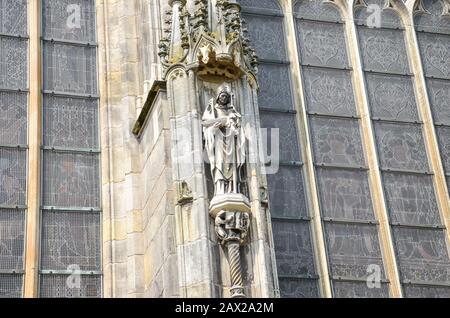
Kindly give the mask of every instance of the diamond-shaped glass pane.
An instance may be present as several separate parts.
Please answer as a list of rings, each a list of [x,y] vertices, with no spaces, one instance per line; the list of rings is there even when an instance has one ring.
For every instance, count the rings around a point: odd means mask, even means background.
[[[311,117],[310,122],[312,135],[315,160],[316,164],[328,164],[341,165],[364,166],[365,160],[361,139],[359,124],[359,120],[345,119],[340,119],[317,117]]]
[[[387,169],[394,169],[418,171],[428,171],[429,167],[426,149],[422,133],[422,129],[421,125],[388,123],[376,122],[374,125],[378,147],[378,151],[382,168]]]
[[[27,52],[28,40],[23,39],[4,37],[0,37],[0,88],[13,89],[28,89],[28,61]]]
[[[334,219],[361,220],[366,221],[375,220],[372,204],[371,194],[369,186],[367,172],[363,171],[358,171],[335,169],[330,169],[317,169],[318,186],[321,202],[321,206],[322,216]]]
[[[26,36],[27,32],[27,8],[28,0],[0,0],[0,33],[5,34]]]
[[[7,145],[23,145],[27,144],[27,124],[28,102],[27,93],[9,92],[0,92],[0,144]]]
[[[318,298],[319,296],[318,284],[316,280],[306,279],[294,279],[280,278],[279,281],[280,289],[282,298]]]
[[[26,187],[27,165],[27,151],[20,149],[14,149],[0,148],[0,176],[1,180],[0,185],[0,205],[13,206],[26,204]]]
[[[97,94],[96,48],[91,47],[53,43],[49,42],[44,42],[44,89],[51,91],[93,95]]]
[[[25,215],[25,211],[21,210],[12,210],[0,209],[0,270],[20,271],[24,269],[24,265],[23,261],[24,257]]]
[[[314,257],[312,247],[310,226],[309,222],[295,222],[273,221],[273,228],[275,248],[275,252],[277,261],[278,273],[280,276],[287,275],[299,275],[306,276],[315,274]]]
[[[43,161],[44,166],[43,195],[43,203],[45,206],[66,207],[100,207],[100,203],[99,156],[95,154],[85,154],[65,153],[45,151]]]
[[[443,35],[417,32],[417,36],[425,73],[428,76],[432,76],[440,78],[450,79],[450,35]]]
[[[278,173],[272,175],[268,175],[268,180],[270,195],[271,212],[272,217],[295,218],[304,217],[308,215],[306,207],[306,203],[304,186],[301,167],[296,167],[282,166],[278,172]]]
[[[101,265],[100,254],[101,256],[100,240],[100,214],[93,212],[61,212],[43,211],[42,223],[41,250],[42,255],[41,260],[41,269],[66,270],[70,270],[71,266],[76,266],[77,269],[84,270],[100,270]]]
[[[413,225],[436,225],[441,223],[432,177],[427,175],[421,175],[390,173],[383,173],[383,181],[385,189],[386,198],[389,208],[390,216],[392,222],[397,223]]]
[[[264,112],[260,112],[261,126],[267,132],[266,153],[268,155],[273,155],[278,149],[279,153],[279,159],[283,161],[300,161],[300,152],[299,141],[297,135],[297,128],[295,114]],[[276,138],[277,135],[280,138]]]
[[[349,66],[348,56],[347,58],[346,40],[343,25],[339,24],[319,23],[317,22],[297,20],[296,27],[299,41],[300,61],[302,65],[328,66],[341,68]]]
[[[397,73],[402,74],[409,73],[409,68],[408,57],[405,44],[404,31],[391,29],[368,28],[364,27],[358,27],[359,40],[362,57],[365,70],[369,70],[381,72]]]
[[[99,149],[98,132],[98,104],[96,100],[92,100],[77,98],[60,97],[45,95],[44,100],[43,114],[44,120],[44,142],[45,146],[93,149]]]
[[[372,266],[377,266],[380,275],[384,278],[384,272],[380,246],[377,231],[377,227],[372,225],[364,225],[348,224],[332,223],[326,222],[325,229],[327,239],[329,259],[332,276],[337,277],[368,279]]]
[[[22,297],[22,295],[23,275],[13,274],[0,274],[0,298],[18,298]]]
[[[256,15],[243,14],[243,17],[247,23],[247,27],[252,46],[256,51],[260,59],[282,61],[286,60],[287,55],[286,51],[285,36],[283,21],[283,18],[279,17],[260,16]]]
[[[60,0],[56,1],[52,0],[44,0],[42,5],[43,13],[43,33],[46,38],[52,38],[62,40],[71,40],[93,42],[96,40],[95,23],[95,0]]]
[[[101,298],[102,292],[101,276],[90,275],[88,276],[83,275],[75,277],[67,275],[40,275],[40,297],[43,298]]]
[[[261,64],[259,67],[258,77],[260,88],[258,99],[259,107],[263,108],[267,108],[275,110],[292,110],[294,109],[292,98],[289,65],[277,64]]]
[[[378,118],[389,120],[418,121],[419,117],[416,102],[412,78],[408,77],[394,76],[390,75],[374,74],[367,73],[366,77],[372,116]]]
[[[392,231],[397,253],[397,260],[399,264],[401,277],[403,280],[425,282],[430,284],[437,283],[450,283],[450,263],[444,230],[426,229],[419,229],[398,227],[394,227]]]
[[[303,68],[304,84],[306,94],[308,111],[314,113],[333,115],[337,115],[356,116],[357,114],[353,92],[351,73],[347,71],[327,69],[309,68]]]

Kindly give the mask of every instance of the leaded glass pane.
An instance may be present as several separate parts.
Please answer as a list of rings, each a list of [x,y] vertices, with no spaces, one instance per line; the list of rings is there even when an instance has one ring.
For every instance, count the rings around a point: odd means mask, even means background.
[[[299,275],[306,276],[315,274],[314,257],[312,248],[310,226],[309,222],[295,222],[273,221],[273,228],[275,248],[275,252],[277,261],[278,273],[280,276],[287,275]]]
[[[27,48],[28,43],[27,40],[15,38],[4,37],[0,37],[0,88],[15,89],[25,89],[28,87],[27,74],[28,69]]]
[[[258,10],[259,9],[268,9],[281,12],[281,9],[279,5],[277,0],[238,0],[238,1],[243,8],[250,8]]]
[[[98,138],[98,105],[96,100],[91,100],[85,99],[60,97],[44,95],[44,142],[45,146],[96,149],[99,147]]]
[[[294,279],[280,278],[279,281],[280,289],[282,298],[317,298],[320,296],[316,280],[302,279]]]
[[[450,109],[449,105],[450,97],[450,81],[446,80],[431,79],[427,79],[428,93],[430,100],[431,107],[433,114],[435,123],[441,123],[445,124],[450,125]]]
[[[348,61],[345,35],[343,25],[339,24],[320,23],[311,21],[307,21],[297,20],[296,27],[299,40],[299,45],[300,57],[302,65],[328,66],[341,68],[350,66]]]
[[[448,126],[445,126],[441,127],[436,127],[436,134],[437,132],[438,139],[440,146],[441,156],[444,167],[447,172],[450,172],[450,127]]]
[[[403,174],[395,173],[383,173],[383,180],[386,198],[389,208],[390,215],[392,223],[398,223],[412,225],[434,225],[441,224],[438,205],[435,194],[435,190],[433,184],[432,176],[424,175]]]
[[[368,179],[367,172],[363,171],[355,171],[335,169],[317,169],[318,186],[321,202],[321,206],[322,216],[334,219],[359,220],[374,220],[374,215]]]
[[[279,17],[272,17],[243,14],[244,18],[248,25],[249,36],[251,40],[252,47],[257,51],[259,59],[268,60],[275,60],[282,61],[286,59],[286,48],[284,31],[283,20]]]
[[[319,117],[314,117],[310,119],[315,159],[316,164],[325,164],[363,166],[365,165],[365,160],[363,152],[359,127],[359,123],[357,120],[341,119],[334,119]]]
[[[101,298],[102,295],[101,290],[102,289],[101,282],[101,276],[90,275],[88,276],[85,275],[79,276],[80,282],[79,286],[73,282],[74,278],[68,275],[41,275],[40,280],[40,297],[43,298]]]
[[[0,144],[5,145],[27,145],[27,116],[28,102],[27,93],[7,92],[0,92]]]
[[[445,232],[442,230],[393,227],[393,235],[397,253],[397,259],[400,266],[400,273],[402,280],[432,283],[450,283],[450,265],[445,236]]]
[[[68,207],[100,207],[99,182],[99,156],[95,154],[82,154],[45,151],[43,160],[44,168],[43,193],[43,203],[45,206]]]
[[[27,162],[27,154],[26,150],[12,149],[0,148],[0,205],[14,206],[19,205],[26,205],[26,184]]]
[[[411,285],[403,285],[403,291],[404,297],[411,298],[450,298],[450,287],[438,286],[423,286]]]
[[[382,258],[377,231],[377,227],[372,225],[343,224],[325,222],[325,229],[328,245],[328,254],[331,270],[333,277],[360,278],[366,279],[371,272],[369,270],[371,265],[376,265],[380,267],[381,274],[384,278],[384,272]]]
[[[271,211],[272,217],[293,218],[298,218],[307,216],[305,193],[301,167],[281,166],[277,174],[268,175],[268,182],[270,194]]]
[[[24,210],[10,210],[0,209],[0,270],[11,270],[18,271],[23,270],[24,244],[25,214]]]
[[[380,159],[382,168],[387,169],[394,169],[420,171],[428,171],[429,169],[428,160],[423,137],[421,125],[399,124],[376,122],[374,124]]]
[[[18,298],[22,297],[22,287],[23,277],[24,276],[20,275],[0,274],[0,298]]]
[[[44,211],[42,219],[41,250],[42,251],[41,264],[41,269],[68,270],[70,265],[75,265],[81,270],[91,270],[95,269],[100,270],[101,264],[100,255],[101,251],[100,246],[100,214],[93,212],[60,212]]]
[[[355,116],[357,115],[350,72],[339,70],[326,69],[308,68],[303,68],[304,84],[307,101],[307,107],[309,112],[332,115],[340,115]]]
[[[279,136],[279,143],[274,144],[278,149],[280,153],[280,160],[285,161],[300,161],[300,152],[299,143],[297,135],[297,128],[295,114],[276,113],[268,112],[261,112],[260,116],[261,122],[261,126],[263,129],[267,129],[267,147],[266,154],[271,155],[273,149],[271,149],[272,138],[275,138],[276,133],[271,130],[277,128]]]
[[[0,0],[0,33],[5,34],[26,36],[27,32],[27,0]]]
[[[419,120],[418,110],[417,109],[413,84],[412,79],[409,77],[394,76],[378,74],[371,74],[367,73],[366,76],[367,86],[372,116],[376,118],[380,118],[390,120],[415,121]]]
[[[43,11],[43,23],[44,36],[47,38],[52,38],[62,40],[71,40],[91,42],[95,41],[95,2],[94,0],[44,0],[42,5]]]
[[[294,7],[294,11],[298,17],[306,19],[325,21],[329,21],[334,22],[342,20],[339,10],[336,6],[330,3],[326,3],[322,0],[299,0]]]
[[[97,94],[96,61],[96,49],[92,47],[81,46],[51,43],[46,41],[44,44],[44,89],[46,90],[59,92],[74,93],[93,95]]]
[[[291,93],[290,80],[289,65],[273,64],[261,64],[259,68],[258,77],[260,88],[259,94],[258,95],[259,107],[277,110],[293,110],[293,105]]]
[[[362,57],[365,70],[369,70],[381,72],[405,74],[405,73],[409,73],[408,57],[405,44],[404,33],[403,31],[388,29],[372,29],[364,27],[358,27],[359,40]]]
[[[416,26],[417,30],[421,31],[443,33],[450,34],[450,16],[442,16],[443,10],[443,4],[445,0],[429,0],[427,1],[422,1],[423,6],[427,12],[420,12],[416,13],[414,21]]]
[[[384,8],[385,6],[384,0],[364,0],[368,7],[360,7],[355,10],[354,18],[355,22],[359,25],[367,25],[371,27],[377,28],[381,27],[386,28],[402,28],[403,26],[400,16],[398,15],[396,11],[388,8]],[[381,11],[380,19],[378,22],[376,14],[380,9]]]
[[[334,297],[339,298],[389,298],[389,284],[381,284],[379,288],[369,288],[366,282],[340,282],[333,281]]]
[[[422,58],[423,65],[426,76],[450,79],[450,35],[443,35],[417,32],[417,35]]]

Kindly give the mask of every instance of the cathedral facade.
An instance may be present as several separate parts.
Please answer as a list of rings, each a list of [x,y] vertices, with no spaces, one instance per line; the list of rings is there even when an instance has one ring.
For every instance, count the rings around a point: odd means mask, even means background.
[[[21,298],[173,298],[355,298],[450,297],[450,201],[450,0],[0,0],[0,297]]]

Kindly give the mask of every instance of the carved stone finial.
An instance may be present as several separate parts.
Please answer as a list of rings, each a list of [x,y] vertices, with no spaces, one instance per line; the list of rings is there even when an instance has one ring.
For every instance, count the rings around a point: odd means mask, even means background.
[[[200,77],[208,81],[219,81],[219,78],[231,81],[240,78],[245,74],[257,74],[257,57],[255,52],[250,46],[250,42],[244,31],[240,5],[230,0],[195,0],[195,8],[192,14],[186,10],[186,0],[173,0],[169,2],[172,8],[172,12],[167,13],[165,36],[161,39],[159,56],[167,74],[172,66],[177,67],[182,64],[188,69],[194,69]],[[202,52],[206,46],[208,50],[208,56]]]

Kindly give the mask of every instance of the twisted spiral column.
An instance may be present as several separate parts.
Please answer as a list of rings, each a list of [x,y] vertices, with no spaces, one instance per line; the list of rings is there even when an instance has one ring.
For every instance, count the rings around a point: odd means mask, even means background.
[[[231,298],[245,298],[243,283],[241,266],[240,255],[240,243],[237,241],[231,241],[227,243],[228,255],[230,270],[231,282],[232,286],[230,292],[231,290]]]

